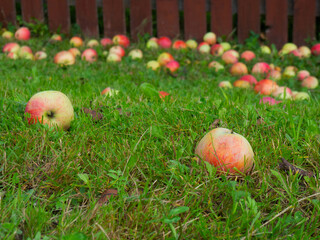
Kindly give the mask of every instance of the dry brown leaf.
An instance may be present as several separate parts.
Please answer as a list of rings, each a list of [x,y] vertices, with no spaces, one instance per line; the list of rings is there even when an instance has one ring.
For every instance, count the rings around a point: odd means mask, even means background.
[[[102,193],[100,198],[99,199],[97,203],[100,205],[102,205],[108,202],[109,198],[112,196],[117,196],[118,194],[118,190],[116,189],[108,189],[106,190]]]
[[[303,170],[294,166],[285,159],[283,158],[281,158],[281,162],[279,164],[279,168],[282,170],[288,171],[292,171],[293,174],[295,174],[297,173],[301,175],[302,176],[314,177],[316,175],[312,172],[309,172],[305,170]]]
[[[221,120],[220,119],[216,119],[209,127],[209,129],[213,129],[219,127],[220,126],[220,122]]]
[[[82,110],[85,114],[90,115],[91,115],[92,119],[97,122],[98,121],[102,119],[103,118],[103,114],[94,110],[92,110],[88,108],[82,108]]]

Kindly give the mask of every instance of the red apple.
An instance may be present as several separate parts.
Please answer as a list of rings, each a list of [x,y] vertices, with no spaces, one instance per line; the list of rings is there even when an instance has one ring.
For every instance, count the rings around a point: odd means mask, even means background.
[[[83,40],[79,37],[75,36],[70,39],[70,44],[74,47],[79,47],[83,46]]]
[[[262,97],[264,98],[260,99],[259,104],[265,104],[274,105],[280,103],[282,102],[280,101],[276,101],[274,98],[270,97]]]
[[[216,61],[213,61],[209,63],[208,68],[212,68],[217,72],[220,70],[224,70],[224,66],[220,63]]]
[[[235,76],[244,75],[248,73],[248,71],[247,67],[244,63],[240,62],[236,62],[238,63],[235,63],[231,66],[230,71],[231,75]]]
[[[58,34],[54,34],[51,36],[51,40],[56,41],[62,41],[62,37]]]
[[[212,55],[217,56],[221,56],[223,54],[224,50],[221,44],[213,44],[211,47],[210,51]]]
[[[233,64],[237,62],[238,62],[239,54],[238,52],[232,49],[229,50],[223,53],[222,58],[223,61],[227,64]]]
[[[302,70],[298,72],[297,75],[298,80],[301,81],[307,77],[311,76],[310,75],[309,71],[305,70]]]
[[[130,42],[129,38],[125,35],[118,34],[120,35],[115,35],[113,38],[113,43],[119,45],[123,46],[125,48],[129,47],[130,43]]]
[[[26,27],[22,27],[18,29],[15,33],[15,37],[17,40],[21,40],[25,41],[30,39],[31,34],[29,29]]]
[[[177,40],[173,43],[172,48],[177,50],[180,49],[186,49],[187,47],[186,43],[182,40]]]
[[[113,96],[118,94],[119,92],[120,91],[109,87],[105,88],[101,93],[101,95],[109,96]]]
[[[166,62],[165,68],[169,70],[169,71],[173,73],[177,71],[179,68],[180,67],[179,62],[178,62],[174,60],[171,61],[167,63]]]
[[[168,93],[163,91],[159,91],[159,97],[162,99],[166,98],[164,97],[171,95]]]
[[[166,52],[163,52],[165,53],[161,53],[158,58],[157,60],[161,66],[163,66],[167,64],[169,62],[175,59],[173,57],[170,53]]]
[[[302,80],[302,87],[305,87],[309,89],[313,89],[317,88],[318,84],[318,80],[317,78],[313,76],[309,76]]]
[[[241,54],[240,58],[245,60],[246,62],[250,61],[256,57],[254,52],[248,50],[246,51],[245,51]]]
[[[121,58],[125,56],[125,50],[120,46],[114,46],[110,48],[109,52],[111,55],[111,53],[119,55]]]
[[[241,135],[236,133],[231,130],[224,128],[217,128],[212,130],[203,137],[196,147],[195,154],[199,156],[203,160],[210,163],[216,167],[219,173],[223,172],[236,173],[240,172],[245,173],[251,170],[254,163],[254,154],[251,146],[247,139]]]
[[[55,63],[63,66],[66,65],[73,65],[75,62],[75,56],[71,53],[67,51],[63,51],[59,52],[55,55],[54,60]]]
[[[47,58],[47,56],[46,52],[42,51],[37,51],[34,56],[35,60],[41,60]]]
[[[44,92],[39,92],[31,97],[27,104],[25,109],[25,113],[28,114],[27,119],[29,124],[34,124],[38,122],[42,124],[47,124],[50,128],[55,126],[62,129],[67,130],[70,126],[71,121],[74,119],[74,111],[71,103],[69,99],[66,95],[61,92],[57,91],[42,91]]]
[[[198,46],[198,51],[203,54],[209,54],[210,52],[210,46],[209,44],[205,42],[201,42]]]
[[[74,57],[80,56],[81,54],[80,50],[77,48],[70,48],[68,51],[74,55]]]
[[[158,45],[161,47],[159,48],[167,49],[171,47],[172,42],[169,38],[164,36],[165,37],[160,37],[158,40]]]
[[[291,99],[292,97],[292,92],[290,88],[284,86],[280,86],[278,87],[277,87],[275,91],[272,92],[272,96],[282,99]]]
[[[281,79],[281,75],[282,76],[280,71],[272,69],[271,69],[267,75],[267,78],[273,80],[277,81]]]
[[[91,63],[97,61],[98,55],[96,51],[94,49],[90,48],[85,50],[84,51],[81,56],[81,59]]]
[[[248,82],[252,85],[255,85],[257,82],[256,78],[254,76],[250,75],[245,75],[243,76],[238,80],[248,81],[246,82]]]
[[[236,80],[233,84],[233,86],[239,88],[243,88],[247,89],[252,88],[252,86],[248,81],[242,80],[238,79],[240,80]]]
[[[104,47],[109,46],[113,44],[113,41],[109,38],[104,38],[100,40],[100,44]]]
[[[212,45],[216,43],[216,37],[215,33],[211,32],[207,32],[204,36],[203,38],[204,42],[209,43],[207,44]]]
[[[278,86],[275,82],[269,79],[265,79],[260,81],[255,85],[254,89],[256,93],[259,93],[263,95],[268,95],[272,94],[272,92],[276,90]]]
[[[18,53],[19,49],[20,49],[20,45],[17,43],[12,42],[5,44],[2,51],[5,53],[11,53],[9,52]]]
[[[316,43],[318,44],[313,45],[311,49],[311,53],[316,56],[320,55],[320,43]]]
[[[266,76],[270,70],[271,68],[269,64],[264,62],[259,62],[255,64],[252,69],[252,74],[260,75],[262,76]]]
[[[233,88],[232,83],[231,85],[230,81],[222,81],[217,85],[221,88],[224,88],[228,89],[229,88]]]

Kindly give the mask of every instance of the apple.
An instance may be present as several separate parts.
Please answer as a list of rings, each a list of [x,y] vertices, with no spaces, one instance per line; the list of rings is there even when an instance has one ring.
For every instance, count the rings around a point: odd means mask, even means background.
[[[66,65],[73,65],[75,62],[75,56],[71,53],[68,51],[61,51],[59,52],[55,55],[54,60],[55,63],[63,66]]]
[[[192,49],[196,49],[198,45],[197,41],[193,40],[194,39],[190,39],[186,41],[186,44],[188,48]]]
[[[77,48],[70,48],[68,51],[74,55],[74,57],[81,56],[81,53],[79,49]]]
[[[318,43],[316,44],[311,47],[311,53],[316,56],[320,55],[320,43]]]
[[[227,88],[225,89],[232,88],[233,88],[232,83],[231,85],[230,81],[222,81],[220,82],[219,82],[218,86],[221,88]]]
[[[172,48],[176,50],[182,49],[186,49],[187,47],[186,43],[182,40],[177,40],[173,43]]]
[[[281,79],[282,75],[280,71],[273,69],[271,69],[267,75],[267,78],[273,80],[277,81]]]
[[[309,58],[311,55],[311,51],[309,47],[305,46],[300,46],[298,49],[301,54],[302,58]]]
[[[97,52],[93,49],[91,48],[87,48],[89,49],[84,50],[81,56],[81,59],[91,63],[97,61],[98,56]]]
[[[35,60],[41,60],[47,58],[47,56],[46,52],[42,51],[37,51],[34,55]]]
[[[307,77],[311,76],[310,75],[309,71],[305,70],[301,70],[297,73],[297,77],[299,81],[301,81]]]
[[[302,56],[301,52],[297,49],[294,50],[288,53],[288,55],[292,55],[299,58],[302,58]]]
[[[246,65],[244,63],[240,62],[237,62],[235,63],[231,66],[230,71],[231,75],[236,76],[248,74],[248,70]]]
[[[170,94],[164,91],[159,91],[159,97],[162,99],[167,98],[165,97],[170,95]]]
[[[224,66],[220,63],[216,61],[213,61],[209,63],[208,68],[212,68],[217,72],[220,70],[224,70]]]
[[[155,49],[159,48],[158,39],[154,37],[151,38],[147,41],[146,46],[148,49]]]
[[[100,40],[100,44],[104,47],[108,46],[113,44],[113,43],[112,39],[108,38],[103,38]]]
[[[165,53],[162,53],[159,55],[157,60],[161,66],[164,66],[169,62],[175,59],[173,57],[170,53],[166,52],[163,52]]]
[[[114,46],[110,48],[109,53],[116,54],[120,56],[121,58],[125,56],[125,50],[120,46]]]
[[[27,120],[29,124],[34,124],[38,122],[42,124],[46,124],[50,127],[56,127],[61,128],[65,130],[69,129],[71,122],[74,118],[74,110],[72,105],[68,97],[64,94],[62,92],[49,90],[51,91],[45,91],[39,92],[32,96],[28,102],[25,109],[25,113],[27,114]]]
[[[147,68],[150,68],[155,71],[156,70],[160,68],[160,66],[159,62],[155,60],[152,60],[147,63]]]
[[[263,76],[266,76],[270,70],[271,68],[269,64],[264,62],[259,62],[255,64],[252,69],[252,74]]]
[[[298,69],[294,66],[287,66],[284,70],[282,74],[283,78],[288,78],[295,77],[296,75],[296,73]]]
[[[282,55],[288,54],[290,52],[297,49],[297,46],[293,43],[288,43],[284,44],[284,45],[280,51],[279,54]]]
[[[282,99],[291,99],[292,97],[292,92],[290,88],[283,86],[279,86],[276,90],[272,92],[272,96]]]
[[[7,55],[8,58],[13,59],[18,59],[18,54],[14,52],[9,52]]]
[[[254,90],[257,93],[259,93],[263,95],[268,95],[272,94],[272,92],[276,90],[278,86],[273,80],[268,79],[264,79],[260,81],[255,85]]]
[[[308,93],[304,92],[298,92],[294,94],[293,95],[293,99],[296,100],[310,100],[310,97]]]
[[[274,105],[282,102],[280,101],[278,101],[271,97],[262,97],[264,98],[260,99],[259,104],[265,104]]]
[[[99,46],[99,44],[98,40],[94,39],[92,39],[87,42],[87,47],[91,48]]]
[[[255,85],[257,82],[256,78],[252,75],[249,74],[247,75],[242,76],[239,80],[247,81],[248,82],[252,85]]]
[[[231,130],[224,128],[217,128],[212,130],[203,137],[198,144],[194,153],[199,156],[203,160],[213,165],[218,169],[218,173],[228,172],[233,174],[239,172],[243,173],[247,173],[253,167],[254,161],[254,154],[251,146],[247,139],[241,135],[236,133]]]
[[[139,49],[133,49],[129,52],[128,56],[132,58],[133,59],[142,59],[143,57],[143,52]]]
[[[26,27],[22,27],[18,29],[15,33],[15,37],[17,40],[21,40],[24,41],[29,40],[31,35],[30,30]]]
[[[205,42],[201,42],[198,46],[198,48],[197,48],[200,53],[205,54],[209,54],[210,52],[210,46],[209,44]]]
[[[75,36],[70,39],[70,44],[74,47],[79,47],[83,46],[83,40],[79,37]]]
[[[171,62],[166,63],[165,68],[167,69],[172,73],[176,72],[179,68],[180,67],[179,62],[178,62],[174,60],[169,61]]]
[[[221,44],[213,44],[211,47],[210,51],[212,55],[217,56],[221,56],[223,54],[224,50]]]
[[[204,42],[209,43],[207,44],[212,45],[216,43],[216,37],[215,33],[211,32],[207,32],[203,37]]]
[[[8,53],[12,52],[17,54],[20,48],[20,45],[17,43],[11,42],[6,44],[5,44],[2,51],[4,52],[2,53]]]
[[[119,92],[120,91],[109,87],[105,88],[101,93],[101,95],[110,96],[110,97],[118,94]]]
[[[239,54],[238,52],[232,49],[229,50],[223,53],[222,57],[221,57],[223,61],[227,64],[233,64],[237,62],[238,62]]]
[[[21,58],[26,58],[24,57],[31,54],[32,56],[33,54],[33,53],[30,47],[28,46],[21,46],[18,52],[18,56]]]
[[[234,87],[241,88],[249,89],[253,87],[252,86],[248,81],[237,79],[239,80],[236,80],[233,84]]]
[[[157,42],[159,43],[157,44],[161,47],[159,48],[167,49],[171,47],[172,42],[168,37],[162,36],[164,37],[160,37]]]
[[[259,47],[261,48],[260,49],[261,53],[266,54],[271,54],[271,50],[269,46],[263,45]]]
[[[12,32],[8,31],[4,31],[2,34],[2,38],[6,39],[10,39],[13,38],[14,34]]]
[[[130,43],[130,42],[129,38],[125,35],[117,34],[119,35],[115,35],[113,38],[113,43],[119,45],[123,46],[125,48],[129,47]]]
[[[110,52],[107,58],[107,62],[121,62],[122,58],[121,56],[115,53]]]
[[[248,62],[255,58],[256,56],[254,52],[249,50],[246,50],[248,51],[244,51],[241,55],[240,58],[246,60],[244,61]]]
[[[317,88],[318,84],[318,80],[317,78],[313,76],[309,76],[302,80],[302,87],[305,87],[309,89],[313,89]]]
[[[220,44],[223,48],[224,51],[226,51],[231,49],[231,47],[230,43],[226,42],[221,42]]]
[[[62,41],[62,37],[58,34],[54,34],[51,36],[51,40],[56,41]]]

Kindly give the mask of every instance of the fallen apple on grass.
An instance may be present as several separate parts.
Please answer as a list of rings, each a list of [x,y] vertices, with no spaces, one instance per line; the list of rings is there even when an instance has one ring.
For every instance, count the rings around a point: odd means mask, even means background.
[[[103,38],[100,40],[100,44],[104,47],[108,46],[113,44],[113,43],[112,39],[108,38]]]
[[[72,37],[70,40],[70,44],[74,47],[79,47],[83,46],[83,41],[80,37],[76,36]]]
[[[101,93],[101,95],[110,96],[110,97],[118,94],[119,92],[120,91],[109,87],[105,88]]]
[[[9,39],[13,38],[14,34],[12,32],[8,31],[4,31],[1,36],[3,37],[1,38],[8,39]]]
[[[63,51],[59,52],[55,55],[54,60],[55,63],[62,66],[69,65],[73,65],[75,62],[75,57],[71,52],[67,51]]]
[[[139,49],[132,49],[128,54],[128,56],[132,58],[133,59],[142,59],[143,57],[143,52]]]
[[[25,41],[29,40],[31,35],[30,30],[26,27],[22,27],[18,29],[15,33],[15,38],[18,40]]]
[[[155,60],[150,60],[152,61],[147,62],[147,68],[149,68],[155,71],[156,70],[160,68],[160,66],[159,62]]]
[[[302,87],[305,87],[309,89],[313,89],[317,88],[319,83],[317,78],[313,76],[309,76],[302,80],[302,84],[301,82]]]
[[[164,66],[169,62],[175,59],[173,57],[170,53],[166,52],[163,52],[165,53],[162,53],[159,55],[157,60],[161,66]]]
[[[81,59],[91,63],[97,61],[98,55],[96,51],[94,49],[90,48],[85,50],[84,51],[81,56]]]
[[[209,43],[207,44],[212,45],[216,43],[216,34],[212,32],[207,32],[203,37],[204,42]]]
[[[163,36],[164,37],[160,37],[157,42],[160,47],[160,48],[167,49],[171,47],[172,41],[171,42],[170,38]]]
[[[29,124],[35,124],[38,122],[42,124],[46,124],[50,127],[56,127],[61,128],[65,130],[69,129],[71,122],[74,118],[74,112],[73,107],[68,97],[64,94],[62,92],[49,90],[51,91],[45,91],[39,92],[32,96],[28,102],[25,109],[26,117]]]
[[[120,45],[124,47],[125,48],[129,47],[130,44],[130,40],[129,39],[126,35],[118,34],[119,35],[115,35],[112,40],[114,44]]]
[[[247,139],[241,135],[236,133],[231,130],[224,128],[217,128],[212,130],[203,137],[198,144],[194,153],[199,156],[203,160],[213,165],[217,168],[217,173],[228,173],[235,174],[240,172],[245,174],[251,170],[253,166],[254,162],[254,154],[251,146]]]

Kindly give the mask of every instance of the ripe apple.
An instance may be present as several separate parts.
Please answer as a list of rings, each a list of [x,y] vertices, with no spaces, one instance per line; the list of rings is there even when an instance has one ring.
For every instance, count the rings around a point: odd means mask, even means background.
[[[316,43],[318,44],[313,45],[311,49],[311,53],[316,56],[320,55],[320,43]]]
[[[172,48],[176,50],[182,49],[186,49],[187,47],[186,43],[182,40],[177,40],[173,43]]]
[[[317,78],[313,76],[309,76],[302,80],[302,87],[305,87],[309,89],[313,89],[317,88],[318,84],[318,80]]]
[[[294,66],[287,66],[284,70],[282,75],[284,79],[285,78],[289,78],[297,76],[296,75],[296,73],[298,69]]]
[[[147,41],[146,46],[148,49],[155,49],[159,48],[158,39],[154,37],[151,38]]]
[[[255,64],[252,69],[252,74],[258,75],[265,76],[267,75],[271,68],[269,64],[264,62],[259,62]]]
[[[293,99],[296,100],[310,100],[310,97],[308,93],[304,92],[297,92],[293,94]]]
[[[110,97],[118,94],[119,92],[120,91],[109,87],[105,88],[101,93],[101,95],[110,96]]]
[[[255,85],[254,90],[257,93],[259,93],[263,95],[268,95],[272,94],[272,92],[276,90],[278,86],[273,80],[268,79],[264,79],[260,81]]]
[[[159,97],[162,99],[167,98],[165,97],[170,95],[170,94],[164,91],[159,91]]]
[[[34,55],[35,60],[41,60],[47,58],[47,56],[46,52],[42,51],[37,51]]]
[[[118,34],[119,35],[115,35],[113,38],[113,43],[119,45],[123,46],[125,48],[129,47],[130,43],[130,41],[128,37],[126,35]]]
[[[244,61],[248,62],[255,58],[256,56],[254,52],[249,50],[246,50],[248,51],[244,51],[241,55],[240,58],[246,60]]]
[[[81,53],[79,49],[77,48],[70,48],[68,51],[74,55],[74,57],[81,56]]]
[[[237,79],[239,80],[236,80],[233,84],[234,87],[248,89],[252,88],[252,86],[248,81]]]
[[[20,45],[17,43],[11,42],[6,44],[5,44],[2,51],[4,52],[2,53],[8,53],[12,52],[17,54],[20,48]]]
[[[120,46],[114,46],[110,48],[109,53],[112,54],[116,54],[120,56],[121,58],[125,56],[125,50]]]
[[[179,62],[178,62],[174,60],[169,61],[171,62],[166,63],[165,68],[167,69],[172,73],[176,72],[179,68],[180,67]]]
[[[231,49],[231,47],[230,43],[226,42],[222,42],[220,43],[223,48],[224,51],[227,51]]]
[[[31,35],[30,30],[26,27],[22,27],[18,29],[15,33],[15,37],[17,40],[21,40],[24,41],[29,40]]]
[[[194,39],[190,39],[186,41],[186,44],[188,48],[192,49],[196,49],[198,45],[197,41],[193,40]]]
[[[129,52],[128,56],[132,58],[133,59],[142,59],[143,57],[143,52],[139,49],[133,49]]]
[[[216,167],[219,173],[227,172],[232,173],[237,173],[239,172],[246,173],[251,170],[254,162],[254,154],[251,146],[247,139],[241,135],[236,133],[231,130],[224,128],[217,128],[212,130],[203,137],[196,147],[195,154],[199,156],[203,160],[208,162]]]
[[[231,85],[230,81],[222,81],[217,85],[221,88],[224,88],[228,89],[229,88],[233,88],[232,83]]]
[[[166,52],[163,52],[165,53],[162,53],[159,55],[157,60],[161,66],[164,66],[169,62],[175,59],[173,57],[170,53]]]
[[[297,49],[297,46],[293,43],[288,43],[284,44],[284,45],[280,51],[279,54],[282,55],[288,54],[290,52]]]
[[[277,81],[281,79],[282,75],[280,71],[273,69],[271,69],[267,75],[267,78],[273,80]]]
[[[113,41],[109,38],[103,38],[100,40],[100,44],[104,47],[108,46],[113,44]]]
[[[235,63],[231,66],[230,71],[231,75],[236,76],[248,74],[248,70],[246,65],[244,63],[240,62],[237,62]]]
[[[31,54],[33,57],[33,53],[30,47],[28,46],[21,46],[18,52],[18,56],[21,58],[28,58],[28,54],[29,55]]]
[[[305,46],[300,46],[298,49],[301,54],[302,58],[309,58],[311,55],[311,51],[309,47]]]
[[[216,43],[216,37],[215,33],[211,32],[207,32],[204,36],[203,38],[204,42],[209,43],[207,44],[212,45]]]
[[[8,58],[13,59],[18,59],[18,54],[14,52],[9,52],[7,55]]]
[[[55,55],[54,60],[55,63],[63,66],[66,65],[73,65],[75,62],[75,56],[71,53],[67,51],[61,51],[59,52]]]
[[[160,68],[160,66],[159,62],[155,60],[152,60],[147,63],[147,68],[150,68],[155,71],[156,70]]]
[[[217,56],[221,56],[223,54],[224,50],[221,44],[213,44],[211,47],[210,51],[212,55]]]
[[[271,50],[269,46],[263,45],[259,47],[261,48],[260,49],[261,53],[266,54],[271,54]]]
[[[83,46],[83,40],[79,37],[75,36],[70,39],[70,44],[74,47],[79,47]]]
[[[107,62],[121,62],[122,58],[121,56],[115,53],[110,52],[107,58]]]
[[[253,85],[257,84],[257,80],[256,79],[253,75],[248,75],[250,74],[242,76],[239,80],[247,81],[248,82],[252,85]]]
[[[92,48],[99,46],[99,44],[98,40],[94,39],[92,39],[87,42],[87,47]]]
[[[209,54],[210,52],[210,46],[209,44],[205,42],[201,42],[198,46],[198,48],[197,48],[200,53],[205,54]]]
[[[238,62],[239,54],[238,52],[232,49],[229,50],[223,53],[222,57],[221,57],[223,61],[227,64],[233,64],[237,62]]]
[[[309,71],[305,70],[301,70],[297,73],[297,77],[299,81],[301,81],[307,77],[311,76],[310,75]]]
[[[160,47],[160,48],[167,49],[171,47],[172,42],[169,38],[164,36],[165,37],[160,37],[157,42]]]
[[[8,31],[4,31],[2,34],[2,38],[7,39],[11,39],[14,35],[12,32]]]
[[[51,36],[51,40],[56,41],[62,41],[62,37],[58,34],[54,34]]]
[[[71,121],[74,119],[74,111],[71,103],[68,97],[64,94],[62,92],[49,90],[51,91],[45,91],[39,92],[32,96],[28,102],[25,109],[25,113],[28,114],[27,119],[29,124],[34,124],[38,122],[42,124],[47,124],[50,128],[55,126],[62,129],[67,130],[70,126]]]
[[[81,56],[81,59],[91,63],[97,61],[98,55],[96,51],[94,49],[90,48],[85,50],[84,50]]]
[[[262,97],[264,98],[260,99],[259,104],[265,104],[274,105],[282,102],[280,101],[278,101],[271,97]]]
[[[224,70],[224,66],[220,63],[216,61],[213,61],[209,63],[208,68],[212,68],[216,71],[214,72],[218,72],[220,70]]]
[[[292,92],[290,88],[283,86],[279,86],[276,90],[272,92],[272,96],[282,99],[291,99],[292,97]]]

